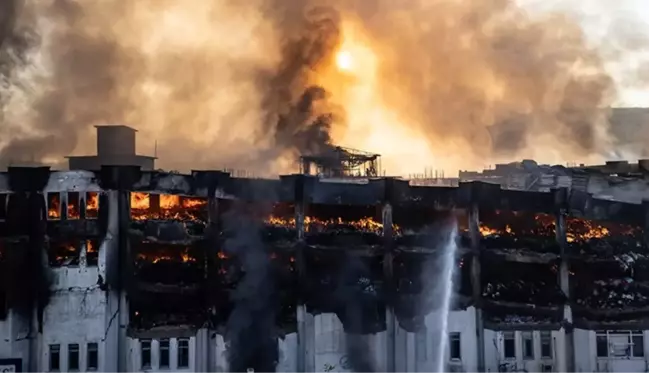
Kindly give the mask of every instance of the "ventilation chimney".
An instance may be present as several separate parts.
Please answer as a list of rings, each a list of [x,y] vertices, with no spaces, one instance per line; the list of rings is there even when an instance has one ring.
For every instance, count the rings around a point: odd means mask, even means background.
[[[97,132],[97,154],[99,158],[115,156],[135,156],[135,136],[137,131],[131,127],[120,125],[111,125],[109,126],[96,126]]]

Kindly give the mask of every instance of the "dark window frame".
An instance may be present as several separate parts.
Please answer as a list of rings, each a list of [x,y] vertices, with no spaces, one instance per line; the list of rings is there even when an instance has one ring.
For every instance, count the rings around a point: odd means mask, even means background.
[[[159,353],[158,360],[159,369],[170,369],[170,355],[171,347],[170,340],[166,338],[159,340]],[[163,362],[163,357],[166,357],[166,362]]]
[[[87,343],[86,358],[86,371],[94,371],[98,370],[99,364],[99,347],[98,343],[94,342]],[[94,364],[92,363],[94,359]]]
[[[551,331],[540,331],[540,336],[541,358],[546,359],[553,359],[553,340]]]
[[[177,341],[177,369],[185,369],[189,368],[190,353],[189,348],[190,347],[189,342],[189,338],[179,338]],[[186,361],[183,361],[183,351],[186,351]]]
[[[61,348],[60,344],[50,344],[49,347],[49,371],[53,372],[57,372],[61,370]]]
[[[521,333],[522,346],[522,350],[523,360],[535,360],[534,343],[534,336],[532,331],[526,331]]]
[[[504,332],[503,337],[503,355],[505,359],[516,359],[516,336],[515,332]]]
[[[80,347],[78,343],[72,343],[67,345],[68,351],[67,350],[68,360],[68,371],[80,371]]]
[[[152,343],[151,339],[140,339],[140,349],[141,363],[140,365],[142,369],[152,369]],[[146,355],[144,354],[146,350]],[[147,357],[145,360],[145,355]]]
[[[449,359],[452,361],[462,361],[461,336],[461,332],[450,332],[449,335]],[[458,345],[455,347],[454,347],[456,343]]]

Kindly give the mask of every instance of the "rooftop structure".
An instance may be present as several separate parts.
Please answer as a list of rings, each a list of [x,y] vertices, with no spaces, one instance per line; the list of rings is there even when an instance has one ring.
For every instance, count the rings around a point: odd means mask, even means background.
[[[101,125],[95,127],[97,131],[97,155],[87,156],[68,156],[69,170],[99,170],[102,166],[115,165],[135,165],[139,166],[144,170],[154,170],[154,165],[155,157],[145,156],[136,154],[136,129],[123,125]]]
[[[378,177],[380,170],[380,155],[343,147],[337,146],[329,149],[325,152],[316,155],[300,156],[300,173],[307,175],[316,175],[322,177],[332,178],[367,177]]]

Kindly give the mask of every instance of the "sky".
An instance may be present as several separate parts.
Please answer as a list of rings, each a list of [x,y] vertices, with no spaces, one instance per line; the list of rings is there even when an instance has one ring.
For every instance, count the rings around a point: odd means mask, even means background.
[[[594,43],[602,43],[606,44],[613,29],[617,32],[621,30],[627,35],[641,36],[649,39],[649,0],[518,0],[520,4],[533,12],[557,10],[566,11],[577,19],[582,26],[590,40]],[[649,51],[645,52],[638,51],[630,54],[626,57],[623,63],[610,64],[607,66],[617,83],[620,91],[616,106],[626,106],[645,107],[649,106],[649,87],[639,87],[631,88],[622,81],[625,75],[621,72],[636,69],[640,66],[645,65],[649,66]]]

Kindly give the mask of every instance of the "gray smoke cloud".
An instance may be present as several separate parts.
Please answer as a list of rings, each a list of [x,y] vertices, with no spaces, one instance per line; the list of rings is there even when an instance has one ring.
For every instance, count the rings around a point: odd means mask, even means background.
[[[296,154],[324,151],[333,143],[356,147],[380,146],[386,148],[385,165],[398,165],[401,160],[391,149],[409,150],[410,143],[390,141],[396,131],[424,140],[431,155],[463,153],[447,159],[452,166],[474,166],[499,157],[537,156],[543,161],[600,156],[606,152],[607,121],[601,109],[610,106],[617,94],[603,62],[624,57],[624,50],[607,54],[589,44],[574,19],[555,12],[533,16],[520,9],[513,0],[444,0],[431,3],[420,0],[365,0],[324,2],[313,0],[253,0],[248,2],[191,0],[95,1],[67,0],[2,1],[0,61],[2,80],[2,125],[0,129],[2,162],[29,159],[58,165],[69,153],[94,153],[93,124],[129,124],[140,130],[140,149],[151,154],[156,139],[161,167],[176,169],[231,167],[269,173],[293,169]],[[376,62],[345,73],[333,68],[338,50],[361,40]],[[640,39],[616,32],[629,45],[644,45]],[[551,144],[556,152],[546,151]]]
[[[244,273],[232,295],[233,309],[226,323],[226,337],[228,349],[229,370],[235,372],[246,372],[249,367],[260,372],[274,371],[279,357],[277,341],[276,318],[279,308],[277,292],[269,261],[269,255],[261,238],[261,223],[253,219],[240,208],[236,206],[223,216],[225,240],[223,244],[225,252],[239,260]]]

